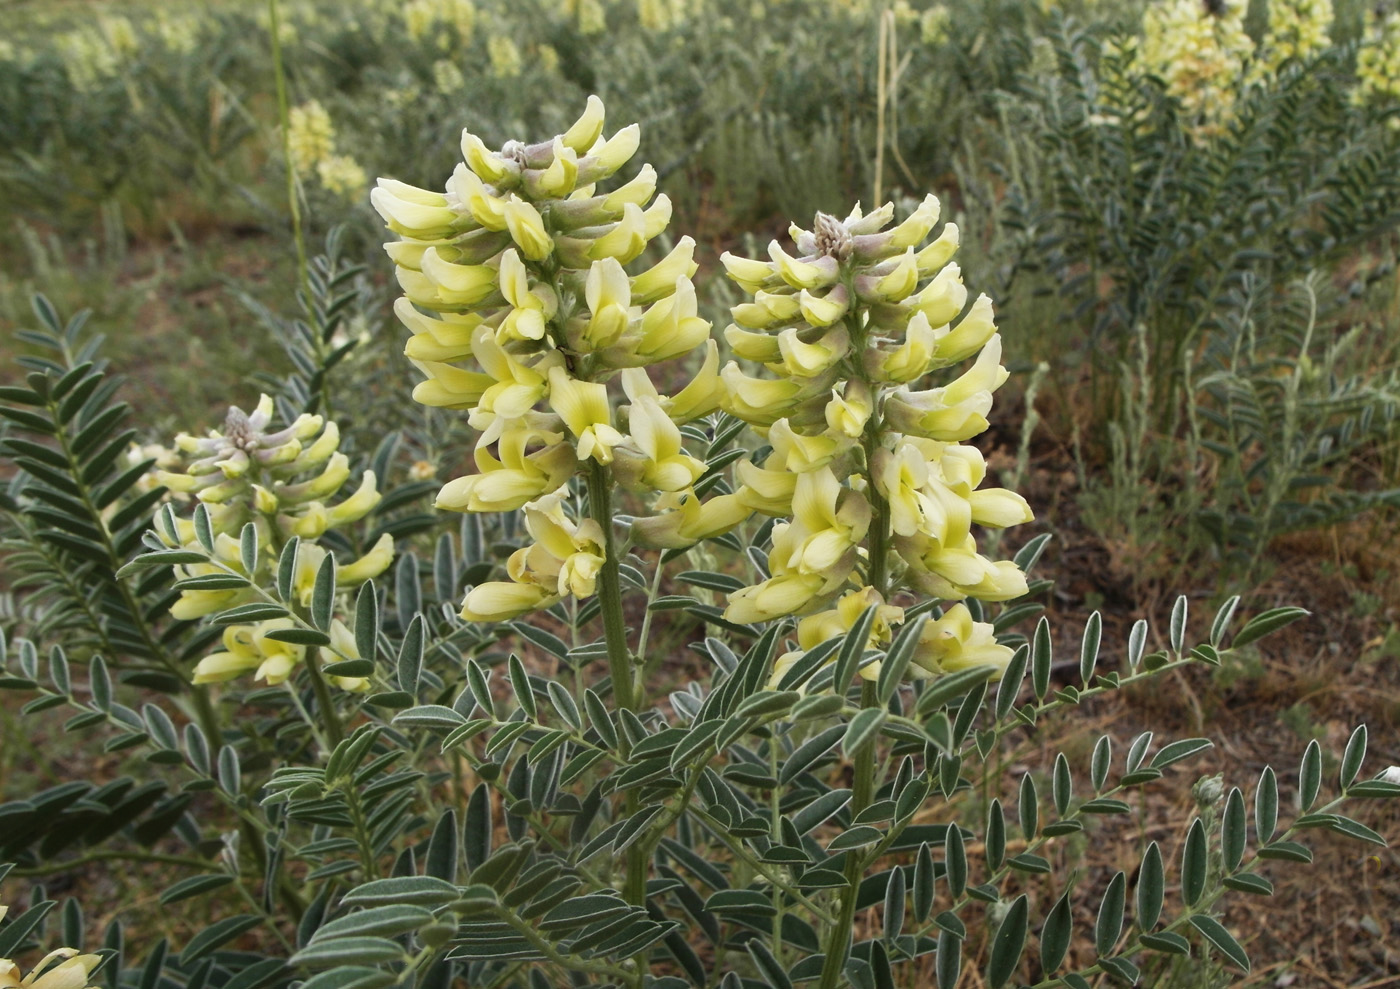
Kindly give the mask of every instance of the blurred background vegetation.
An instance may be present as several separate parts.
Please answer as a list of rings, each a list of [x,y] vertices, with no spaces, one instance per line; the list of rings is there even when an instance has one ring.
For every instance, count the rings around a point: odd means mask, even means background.
[[[722,327],[735,296],[716,272],[723,249],[754,256],[792,220],[890,197],[903,212],[931,189],[961,228],[967,280],[995,298],[1012,376],[985,452],[1004,482],[1026,492],[1052,542],[1050,610],[1077,617],[1102,606],[1122,628],[1180,591],[1209,602],[1240,592],[1258,606],[1301,603],[1322,617],[1275,654],[1140,704],[1255,732],[1253,746],[1340,732],[1342,722],[1370,718],[1376,750],[1399,764],[1400,646],[1400,294],[1395,227],[1400,214],[1400,16],[1385,3],[1335,0],[1329,35],[1296,56],[1284,51],[1267,0],[1247,3],[1244,68],[1221,85],[1230,105],[1203,113],[1190,98],[1211,80],[1185,78],[1181,50],[1165,59],[1142,36],[1145,11],[1201,5],[1133,0],[366,0],[283,0],[275,32],[266,2],[9,2],[0,3],[0,357],[24,352],[32,292],[44,292],[64,314],[89,308],[151,443],[217,423],[228,404],[251,407],[261,389],[300,399],[319,388],[354,447],[369,457],[387,432],[399,436],[398,481],[461,474],[466,464],[453,416],[412,406],[380,222],[367,203],[375,175],[430,187],[458,161],[462,126],[491,141],[561,131],[596,92],[617,120],[638,120],[681,230],[697,238],[704,310]],[[1372,978],[1394,961],[1331,953],[1331,979]],[[0,786],[24,774],[26,740],[3,738]],[[358,343],[321,378],[331,341]],[[1134,721],[1133,711],[1094,711],[1094,723]],[[1305,952],[1309,934],[1277,934],[1277,941]],[[0,620],[14,622],[21,608],[7,595]]]

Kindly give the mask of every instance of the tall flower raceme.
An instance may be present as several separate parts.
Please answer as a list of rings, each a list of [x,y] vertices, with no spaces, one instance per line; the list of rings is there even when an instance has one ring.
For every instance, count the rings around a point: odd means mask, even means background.
[[[770,452],[760,460],[739,462],[736,501],[775,519],[766,581],[732,593],[725,617],[745,624],[801,614],[797,635],[802,650],[849,630],[868,606],[877,609],[871,646],[886,644],[905,615],[891,600],[902,590],[958,603],[964,599],[1007,600],[1027,592],[1025,577],[1014,564],[993,562],[979,553],[971,526],[1006,527],[1032,519],[1026,500],[1010,490],[981,487],[986,471],[982,455],[966,442],[987,428],[993,393],[1006,379],[990,298],[982,294],[969,306],[959,267],[950,261],[960,238],[954,223],[928,242],[939,215],[939,200],[929,195],[909,218],[891,229],[891,203],[865,216],[858,207],[844,220],[818,213],[812,231],[793,228],[794,254],[773,241],[766,261],[723,255],[728,273],[751,298],[735,308],[725,335],[736,356],[764,365],[774,376],[750,377],[733,361],[722,371],[724,409],[765,432]],[[1012,654],[959,603],[941,619],[925,625],[911,672],[929,677],[974,663],[1004,667]],[[965,370],[934,387],[927,376],[975,358]],[[778,679],[799,652],[779,658]],[[861,672],[873,680],[880,666],[870,663]]]
[[[1378,5],[1371,18],[1366,36],[1357,55],[1357,85],[1352,94],[1353,101],[1359,105],[1388,105],[1400,99],[1400,11],[1392,7],[1382,7]],[[1400,122],[1391,117],[1391,126],[1400,126]]]
[[[1260,56],[1254,66],[1256,78],[1264,78],[1275,72],[1287,61],[1307,59],[1330,45],[1329,33],[1334,19],[1333,0],[1271,0],[1268,9],[1268,29],[1261,46]]]
[[[1179,100],[1194,132],[1204,138],[1220,132],[1233,114],[1235,103],[1245,78],[1246,64],[1254,50],[1254,43],[1244,29],[1244,6],[1239,0],[1167,0],[1149,7],[1143,20],[1142,66],[1166,82],[1168,93]]]
[[[404,292],[395,310],[412,334],[404,351],[426,375],[413,394],[426,405],[463,410],[480,434],[474,453],[476,472],[452,480],[438,493],[438,508],[475,512],[523,511],[532,543],[509,559],[506,581],[483,582],[467,593],[461,614],[471,620],[503,620],[551,605],[565,596],[580,598],[616,589],[618,549],[612,545],[611,488],[616,485],[654,498],[666,515],[637,521],[665,543],[722,534],[752,514],[733,497],[702,503],[692,490],[706,464],[685,451],[679,426],[719,408],[718,351],[697,311],[692,239],[683,237],[664,258],[632,275],[627,270],[670,223],[671,201],[655,192],[657,174],[649,164],[607,192],[599,188],[633,158],[640,141],[636,124],[603,138],[604,107],[592,96],[584,113],[565,133],[534,145],[511,140],[496,149],[464,131],[463,158],[440,193],[381,178],[371,200],[399,240],[386,245]],[[705,355],[694,379],[670,396],[658,390],[647,368],[685,358],[699,349]],[[567,484],[586,475],[590,518],[573,517]]]
[[[381,501],[374,472],[366,470],[352,492],[342,493],[352,474],[347,456],[339,451],[340,435],[336,424],[305,413],[281,430],[270,430],[274,402],[265,395],[251,414],[231,407],[222,429],[200,437],[180,433],[174,444],[185,459],[183,471],[157,470],[156,479],[173,491],[190,496],[207,510],[215,563],[194,563],[176,567],[177,579],[210,578],[232,569],[250,583],[229,589],[184,589],[170,611],[177,619],[192,620],[257,600],[259,587],[270,585],[283,549],[292,538],[299,540],[291,586],[296,605],[310,607],[317,576],[328,553],[314,541],[329,531],[362,520]],[[273,685],[286,681],[306,656],[306,646],[280,638],[276,633],[293,627],[290,619],[274,619],[250,625],[230,625],[223,634],[223,649],[201,660],[194,672],[195,683],[223,682],[249,672]],[[394,539],[385,533],[361,558],[335,567],[336,586],[346,590],[383,573],[394,560]],[[173,534],[158,525],[157,530],[171,547],[195,548],[200,537],[193,519],[175,519]],[[336,618],[330,627],[330,649],[343,659],[360,659],[350,631]],[[258,554],[251,570],[244,560],[241,533],[250,523],[257,536]],[[336,677],[337,686],[354,691],[368,690],[368,680]]]

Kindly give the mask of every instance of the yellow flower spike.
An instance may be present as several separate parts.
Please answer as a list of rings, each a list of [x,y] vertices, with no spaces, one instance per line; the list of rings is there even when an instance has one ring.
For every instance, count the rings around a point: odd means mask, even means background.
[[[662,400],[662,406],[674,423],[681,424],[709,415],[719,409],[724,392],[724,385],[719,375],[718,350],[716,342],[711,339],[706,341],[706,354],[701,366],[689,383],[671,398]]]
[[[746,330],[733,323],[724,329],[725,338],[734,354],[739,358],[760,363],[770,364],[783,359],[778,336],[769,333]]]
[[[585,332],[586,341],[596,350],[603,349],[615,343],[627,329],[631,321],[631,284],[625,271],[616,259],[609,257],[595,262],[590,266],[585,285],[585,299],[590,311],[590,316]]]
[[[680,431],[665,412],[656,398],[642,394],[633,399],[629,413],[630,445],[620,446],[615,452],[614,469],[622,483],[633,490],[651,490],[675,492],[689,488],[707,469],[705,463],[684,453]]]
[[[363,475],[359,487],[351,496],[327,510],[329,526],[336,527],[362,519],[380,503],[382,496],[377,489],[377,479],[373,470],[366,470]]]
[[[586,158],[580,162],[580,172],[583,182],[596,182],[612,175],[630,160],[640,146],[640,127],[635,123],[627,126],[606,140],[599,139],[589,148]]]
[[[909,300],[916,309],[924,314],[931,326],[938,327],[948,323],[961,312],[966,303],[968,292],[962,282],[960,266],[948,263],[920,293]]]
[[[720,405],[729,413],[752,424],[769,425],[788,415],[803,396],[804,387],[802,383],[789,379],[776,380],[752,378],[743,374],[736,363],[730,361],[719,375],[726,389],[720,396]]]
[[[912,214],[891,231],[891,246],[901,250],[919,245],[928,235],[939,218],[941,210],[940,202],[934,194],[928,194]]]
[[[1024,497],[1010,489],[993,488],[970,492],[969,499],[972,521],[979,525],[991,528],[1004,528],[1030,522],[1034,519],[1034,514]]]
[[[632,523],[632,535],[640,543],[651,547],[680,549],[689,547],[702,540],[716,537],[730,531],[748,519],[754,511],[736,494],[715,496],[703,502],[693,491],[686,491],[663,497],[658,503],[658,508],[672,508],[660,515],[637,518]]]
[[[687,277],[677,277],[672,295],[653,303],[644,314],[641,323],[641,335],[635,348],[635,355],[648,364],[670,359],[689,352],[709,338],[711,324],[698,316],[698,303],[694,286]]]
[[[464,598],[459,616],[468,621],[483,622],[506,621],[549,606],[560,600],[560,595],[552,593],[546,588],[534,585],[511,582],[487,582],[471,588]]]
[[[418,361],[419,368],[429,375],[428,379],[418,383],[413,390],[413,399],[420,404],[432,407],[475,410],[487,390],[498,384],[496,379],[488,374],[460,369],[445,363]]]
[[[604,208],[619,215],[629,202],[643,208],[655,193],[657,182],[657,175],[652,165],[648,163],[643,165],[636,177],[602,197]]]
[[[735,255],[725,251],[720,258],[728,276],[734,281],[747,293],[751,295],[765,288],[772,288],[779,280],[772,264]]]
[[[873,410],[873,400],[868,386],[857,378],[846,381],[844,393],[833,387],[831,401],[826,405],[825,416],[828,427],[835,434],[851,439],[858,439],[862,434]]]
[[[676,289],[678,279],[690,279],[699,268],[693,259],[695,241],[687,236],[682,238],[667,256],[631,280],[631,302],[637,305],[647,305],[672,294]]]
[[[435,239],[448,236],[458,223],[459,217],[450,207],[446,195],[425,191],[392,179],[379,178],[377,187],[371,191],[371,204],[394,232],[419,239]]]
[[[587,254],[590,259],[615,258],[620,264],[626,264],[641,254],[647,243],[646,231],[647,221],[640,207],[635,204],[629,203],[624,206],[623,217],[609,232],[596,239],[588,249]]]
[[[825,256],[814,263],[795,259],[785,253],[777,241],[771,241],[768,250],[778,274],[791,288],[805,290],[823,288],[835,283],[839,275],[839,267],[834,258]]]
[[[571,445],[561,442],[563,434],[546,432],[516,424],[505,429],[497,444],[500,458],[493,456],[488,447],[479,444],[474,454],[479,473],[451,480],[440,490],[435,501],[435,508],[452,511],[497,512],[519,509],[527,503],[556,490],[576,472],[578,462]],[[538,442],[543,449],[528,452]]]
[[[504,211],[505,221],[512,239],[528,259],[539,261],[549,256],[553,249],[553,242],[545,228],[543,218],[534,206],[512,195],[505,203]]]
[[[991,300],[986,294],[981,294],[966,314],[952,330],[937,341],[935,352],[939,362],[946,365],[957,363],[971,356],[984,347],[996,332],[994,313]]]
[[[436,296],[449,304],[474,305],[485,300],[497,291],[498,269],[487,265],[460,265],[442,260],[435,249],[431,248],[424,253],[422,261],[422,275],[436,291]],[[401,284],[412,300],[416,302],[404,278],[415,273],[405,269],[399,269],[397,273]]]
[[[393,561],[395,553],[393,538],[387,533],[380,536],[373,547],[369,551],[352,563],[338,566],[336,570],[337,581],[343,586],[354,586],[379,576],[389,568]]]
[[[927,277],[938,271],[948,262],[958,249],[960,242],[960,230],[954,222],[948,222],[937,238],[917,253],[916,262],[919,278]]]
[[[583,113],[566,131],[559,139],[564,145],[579,154],[584,154],[595,145],[601,135],[605,120],[605,108],[601,99],[595,95],[589,95]]]
[[[872,380],[888,383],[909,384],[919,379],[933,367],[939,332],[930,327],[927,317],[921,312],[916,312],[906,327],[904,343],[890,351],[868,348],[862,356],[866,371]],[[940,327],[941,331],[946,335],[947,327]]]
[[[798,297],[800,311],[804,319],[813,326],[822,327],[829,326],[843,317],[849,309],[850,303],[849,293],[844,285],[838,285],[830,290],[825,297],[819,298],[812,295],[806,289],[802,289]]]
[[[519,177],[520,167],[518,163],[491,151],[479,137],[464,130],[461,141],[461,150],[465,164],[478,178],[498,188],[509,187]]]
[[[605,385],[571,378],[563,368],[556,366],[549,372],[549,402],[577,439],[578,460],[596,459],[601,465],[612,461],[612,448],[624,438],[611,424],[611,413]]]
[[[768,366],[777,373],[795,377],[811,378],[831,368],[850,351],[850,338],[844,327],[835,326],[814,343],[803,343],[799,337],[797,328],[791,327],[781,331],[777,337],[781,360]]]
[[[985,665],[994,669],[993,679],[1000,679],[1012,659],[1013,649],[996,642],[993,624],[974,621],[966,605],[960,603],[951,606],[941,618],[928,621],[923,628],[915,648],[911,665],[929,675],[945,674]]]

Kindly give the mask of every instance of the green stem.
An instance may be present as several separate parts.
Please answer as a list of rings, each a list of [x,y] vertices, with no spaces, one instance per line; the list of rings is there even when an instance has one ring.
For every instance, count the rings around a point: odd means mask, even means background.
[[[79,858],[50,862],[32,867],[13,869],[12,874],[18,877],[41,877],[69,871],[100,862],[113,861],[160,864],[192,868],[205,872],[220,871],[216,862],[193,857],[129,851],[95,851]]]
[[[619,564],[613,527],[610,482],[607,470],[596,461],[590,461],[587,485],[591,518],[600,526],[604,537],[605,559],[598,576],[598,589],[614,698],[620,709],[636,710],[631,656],[628,648],[622,604]]]
[[[278,114],[281,131],[281,143],[285,167],[287,195],[298,262],[299,287],[310,301],[308,265],[297,186],[295,166],[291,154],[288,100],[280,33],[280,8],[278,0],[268,0],[270,36]]]
[[[344,739],[344,729],[324,676],[321,671],[318,646],[307,648],[305,663],[321,715],[325,725],[328,744],[327,754]]]
[[[848,853],[844,871],[847,885],[841,892],[838,918],[829,933],[819,989],[836,989],[842,977],[850,946],[858,891],[867,863],[866,857],[851,849]],[[874,483],[867,485],[866,496],[871,506],[868,583],[883,599],[888,594],[889,516],[888,504]],[[854,754],[854,773],[851,812],[855,816],[871,804],[875,790],[876,739],[872,737],[864,742]],[[871,466],[879,444],[882,424],[877,410],[870,417],[863,440],[867,469]],[[870,708],[879,704],[875,681],[862,680],[861,709]]]

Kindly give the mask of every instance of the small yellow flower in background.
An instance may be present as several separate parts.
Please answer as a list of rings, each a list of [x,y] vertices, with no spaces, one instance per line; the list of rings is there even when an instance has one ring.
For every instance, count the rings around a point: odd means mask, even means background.
[[[606,13],[600,0],[562,0],[561,11],[565,17],[573,21],[575,28],[583,35],[599,34],[606,30]]]
[[[509,79],[517,77],[522,73],[524,65],[519,48],[511,38],[503,35],[495,35],[488,39],[488,52],[492,73],[496,78]]]
[[[27,975],[21,977],[21,970],[15,962],[9,959],[0,958],[0,989],[83,989],[89,985],[89,977],[102,961],[102,956],[95,954],[80,954],[76,949],[60,948],[44,956]],[[0,905],[0,920],[4,917],[8,908]]]
[[[421,42],[437,36],[442,27],[449,27],[456,32],[458,44],[464,45],[471,40],[475,28],[476,10],[471,0],[411,0],[401,8],[406,32],[412,41]]]
[[[155,23],[157,35],[168,52],[184,55],[192,53],[198,46],[200,34],[200,26],[196,17],[186,14],[172,15],[162,10],[157,15]]]
[[[1390,8],[1376,11],[1370,27],[1357,56],[1357,85],[1352,95],[1353,102],[1359,105],[1373,104],[1382,106],[1400,99],[1400,10]],[[1392,117],[1391,126],[1400,126],[1400,122]]]
[[[439,59],[433,63],[432,72],[436,91],[444,95],[450,95],[458,92],[465,87],[465,78],[460,68],[453,61],[446,59]]]
[[[131,21],[123,16],[114,16],[102,15],[98,22],[99,29],[114,52],[123,57],[130,57],[139,50],[140,43]]]
[[[1268,30],[1263,41],[1260,58],[1254,66],[1254,76],[1262,78],[1273,74],[1286,62],[1292,59],[1304,60],[1321,51],[1330,44],[1329,32],[1334,19],[1333,0],[1270,0],[1268,7]]]
[[[919,19],[921,40],[928,45],[941,45],[949,39],[952,16],[951,11],[944,3],[935,3],[924,11]]]
[[[331,193],[353,202],[361,201],[368,185],[368,180],[365,170],[354,159],[344,155],[333,155],[317,163],[316,173],[322,187]]]
[[[551,44],[540,44],[535,47],[534,58],[540,69],[546,74],[552,74],[558,70],[560,59],[557,49]]]
[[[1169,94],[1179,99],[1192,129],[1202,137],[1218,133],[1233,114],[1234,104],[1243,81],[1245,64],[1255,46],[1243,27],[1244,4],[1236,0],[1222,0],[1217,4],[1206,4],[1199,0],[1168,0],[1147,10],[1143,20],[1142,66],[1166,82]]]
[[[310,174],[318,164],[331,156],[334,150],[335,132],[329,114],[319,101],[313,100],[290,109],[288,116],[288,142],[294,166],[299,173]]]

